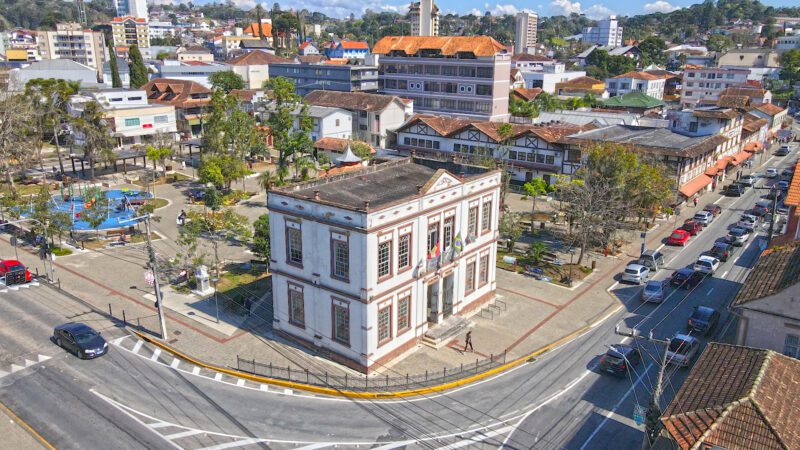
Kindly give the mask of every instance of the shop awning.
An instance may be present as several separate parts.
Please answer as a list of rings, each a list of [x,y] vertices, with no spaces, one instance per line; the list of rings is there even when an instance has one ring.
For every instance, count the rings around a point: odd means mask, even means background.
[[[763,145],[759,142],[749,142],[744,146],[743,151],[753,152],[757,152],[763,149]]]
[[[740,152],[732,156],[732,161],[734,165],[738,165],[740,164],[752,156],[751,152],[744,151],[740,151]]]
[[[679,188],[679,192],[683,195],[688,198],[692,196],[710,184],[711,184],[712,180],[710,176],[704,174],[696,177],[690,181],[686,183]]]
[[[713,176],[717,175],[720,171],[724,171],[727,167],[732,157],[725,157],[721,158],[715,162],[715,164],[710,167],[706,170],[705,174],[709,176]]]

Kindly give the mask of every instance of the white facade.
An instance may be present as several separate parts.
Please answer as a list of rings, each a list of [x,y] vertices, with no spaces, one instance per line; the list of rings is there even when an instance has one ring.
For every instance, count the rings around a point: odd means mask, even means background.
[[[269,66],[265,64],[263,65],[230,65],[230,69],[235,73],[242,77],[245,84],[245,89],[262,89],[265,81],[269,80]]]
[[[800,49],[800,34],[794,35],[781,36],[777,37],[777,41],[775,49],[784,51],[794,49]]]
[[[382,365],[412,348],[426,332],[452,314],[465,315],[492,298],[496,289],[495,269],[500,173],[496,171],[461,178],[443,170],[435,171],[423,188],[414,189],[417,193],[377,208],[340,205],[333,200],[316,201],[313,196],[331,189],[329,185],[340,184],[344,190],[355,176],[369,178],[371,172],[403,170],[399,166],[416,163],[404,159],[353,172],[350,177],[314,182],[269,192],[269,204],[274,302],[274,329],[330,351],[343,361],[364,371]],[[459,235],[467,243],[457,252],[450,243]],[[429,252],[438,245],[447,247],[434,257]],[[310,199],[304,192],[316,188]]]
[[[56,25],[56,31],[39,31],[38,36],[40,53],[44,59],[69,59],[93,68],[100,72],[106,59],[106,44],[102,33],[84,29],[79,23],[62,23]]]
[[[612,15],[607,19],[598,21],[597,27],[590,27],[584,28],[581,39],[583,42],[592,43],[603,46],[607,46],[618,47],[622,45],[623,28],[619,26],[616,17]]]
[[[621,76],[605,79],[606,88],[611,97],[623,95],[632,92],[641,92],[647,95],[658,99],[663,100],[664,90],[666,82],[665,78],[657,78],[653,76],[647,76],[643,77],[635,75],[629,76]]]
[[[514,52],[517,54],[522,53],[526,53],[536,45],[537,41],[538,16],[536,13],[524,12],[519,12],[515,17],[515,29]]]
[[[439,12],[438,7],[434,4],[433,0],[421,0],[418,2],[413,2],[409,5],[410,9],[411,23],[411,36],[438,36],[439,32]]]
[[[747,82],[749,70],[738,69],[716,68],[691,68],[684,70],[683,77],[681,100],[682,105],[693,105],[699,102],[710,103],[716,102],[719,98],[721,92],[729,87],[744,86]]]
[[[327,137],[346,139],[352,139],[352,116],[350,112],[342,109],[334,108],[318,107],[314,106],[309,108],[309,113],[314,123],[312,130],[309,132],[312,141]],[[297,120],[294,125],[297,126]]]
[[[149,21],[149,32],[150,38],[165,38],[174,35],[177,27],[170,22],[164,21]]]
[[[525,81],[525,87],[530,88],[539,87],[545,92],[551,94],[555,94],[556,90],[556,84],[559,83],[569,81],[576,78],[586,76],[586,71],[564,71],[563,63],[550,66],[546,66],[544,71],[522,71],[520,72]]]
[[[148,9],[146,0],[114,0],[114,6],[118,17],[119,16],[131,16],[144,19],[148,19]]]

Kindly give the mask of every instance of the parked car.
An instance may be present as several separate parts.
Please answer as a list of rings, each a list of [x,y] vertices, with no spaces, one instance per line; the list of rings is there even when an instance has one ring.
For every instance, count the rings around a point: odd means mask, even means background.
[[[777,188],[784,191],[788,190],[789,184],[789,182],[784,180],[783,180],[781,181],[780,181],[776,184]]]
[[[685,246],[689,240],[691,236],[689,232],[683,229],[675,229],[672,233],[667,240],[667,245],[674,245]]]
[[[764,210],[765,209],[758,208],[754,206],[751,210],[746,211],[747,214],[754,216],[760,220],[769,214],[769,212]]]
[[[702,209],[705,211],[711,212],[715,217],[719,215],[723,211],[721,207],[715,204],[708,204]]]
[[[787,181],[790,181],[794,173],[794,166],[790,166],[786,168],[781,172],[781,178]]]
[[[777,168],[767,168],[765,172],[765,177],[770,178],[774,178],[778,177],[779,173]]]
[[[690,268],[681,268],[673,273],[670,279],[670,285],[687,289],[691,289],[698,285],[704,278],[705,275]]]
[[[723,262],[727,262],[732,254],[734,248],[731,243],[717,241],[719,242],[715,242],[711,249],[706,254],[718,259]]]
[[[108,350],[108,345],[104,338],[96,331],[87,325],[82,323],[71,322],[55,327],[53,338],[57,345],[73,353],[80,358],[85,359],[92,359],[106,354]]]
[[[694,263],[693,267],[695,271],[706,274],[712,274],[716,271],[720,264],[720,260],[711,256],[704,255],[699,257],[697,261]]]
[[[790,153],[790,149],[789,145],[783,145],[775,152],[775,156],[786,156]]]
[[[703,230],[703,224],[699,222],[692,218],[686,220],[681,228],[689,233],[690,235],[695,236]]]
[[[692,316],[688,319],[687,328],[690,331],[696,331],[704,335],[709,334],[717,325],[719,320],[720,314],[718,311],[713,308],[705,306],[696,306],[693,310]]]
[[[714,217],[713,213],[704,210],[698,212],[694,215],[693,219],[698,222],[705,226],[709,225],[713,221]]]
[[[728,236],[731,240],[734,246],[743,246],[745,242],[749,239],[751,234],[747,229],[741,228],[737,226],[733,228],[729,231]]]
[[[609,346],[609,350],[601,357],[598,366],[601,371],[622,377],[626,376],[629,370],[634,366],[639,364],[641,360],[641,354],[638,349],[627,344],[617,344]]]
[[[700,343],[697,338],[684,334],[678,333],[671,339],[667,351],[666,359],[668,364],[674,364],[683,367],[688,367],[693,359],[697,356],[700,350]]]
[[[733,183],[725,189],[725,195],[738,197],[742,195],[746,192],[746,186],[742,184],[737,183]]]
[[[646,302],[653,302],[658,303],[664,300],[668,283],[668,280],[649,280],[642,291],[642,300]]]
[[[205,190],[203,189],[190,189],[187,193],[189,200],[193,203],[198,203],[202,201],[203,201],[205,194]]]
[[[7,284],[16,284],[28,282],[32,281],[32,276],[30,272],[20,261],[11,259],[0,261],[0,277],[4,278]]]
[[[754,211],[760,211],[763,215],[770,214],[773,206],[773,202],[769,200],[761,200],[757,201],[753,208]]]
[[[647,267],[654,271],[658,270],[660,268],[665,264],[664,255],[658,251],[654,250],[645,250],[645,252],[641,254],[639,258],[638,263]]]
[[[748,186],[753,186],[757,179],[754,175],[750,174],[746,175],[743,175],[743,176],[739,178],[738,182],[743,185]]]
[[[736,225],[736,227],[742,228],[752,232],[758,226],[759,219],[757,216],[750,214],[743,214],[740,218]]]
[[[633,263],[635,264],[629,264],[625,269],[622,275],[622,281],[630,282],[638,284],[645,282],[649,278],[650,274],[650,269],[646,266]]]

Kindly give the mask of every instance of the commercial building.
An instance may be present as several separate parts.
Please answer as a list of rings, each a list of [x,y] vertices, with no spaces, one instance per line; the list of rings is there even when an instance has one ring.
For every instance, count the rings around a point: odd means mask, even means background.
[[[414,100],[415,111],[436,114],[445,114],[480,119],[507,121],[510,85],[510,56],[505,47],[489,36],[457,36],[439,37],[393,36],[383,38],[374,45],[373,53],[380,55],[381,92]]]
[[[438,36],[439,32],[439,18],[440,14],[438,6],[434,4],[433,0],[421,0],[418,2],[411,2],[409,6],[409,14],[411,18],[411,36]]]
[[[376,147],[386,148],[395,141],[394,132],[410,117],[413,106],[409,107],[401,98],[395,96],[357,92],[346,92],[324,91],[316,90],[305,96],[305,101],[310,105],[341,108],[349,111],[352,115],[352,136],[358,139],[363,140]]]
[[[68,59],[93,68],[100,73],[106,58],[106,45],[103,33],[84,29],[80,23],[61,23],[56,25],[56,31],[39,31],[38,38],[40,53],[44,59]]]
[[[45,60],[33,62],[31,64],[21,68],[16,68],[9,71],[9,84],[8,86],[10,91],[24,91],[27,82],[34,79],[62,79],[68,81],[73,81],[79,83],[81,89],[97,89],[106,87],[104,86],[96,69],[67,59],[45,59]]]
[[[176,57],[179,62],[189,62],[193,61],[206,62],[213,62],[214,58],[213,53],[205,47],[201,46],[189,46],[187,47],[179,47],[176,52]]]
[[[144,59],[150,59],[152,56],[150,50],[150,40],[149,25],[146,18],[139,18],[130,16],[112,18],[111,24],[113,43],[117,53],[126,57],[130,46],[137,45]]]
[[[466,316],[496,296],[495,267],[501,177],[499,171],[419,158],[404,158],[329,177],[271,190],[268,202],[272,248],[270,263],[273,278],[274,306],[273,328],[280,333],[321,349],[338,361],[368,373],[412,349],[425,335],[452,316]]]
[[[157,78],[150,81],[140,89],[146,92],[149,103],[173,106],[175,110],[177,129],[181,139],[187,139],[199,137],[202,133],[203,119],[206,113],[206,109],[211,100],[211,91],[203,85],[192,81],[173,79]]]
[[[211,89],[211,83],[209,77],[214,73],[224,71],[229,71],[232,69],[228,65],[220,63],[195,61],[190,61],[182,62],[174,60],[165,60],[156,65],[157,72],[151,77],[156,78],[166,78],[174,80],[184,80],[194,82],[202,85]]]
[[[596,44],[602,46],[607,46],[618,47],[622,45],[623,27],[619,27],[617,17],[612,15],[607,19],[598,21],[597,26],[584,28],[582,34],[581,41]]]
[[[681,104],[684,106],[691,106],[699,103],[704,104],[712,104],[718,101],[721,93],[729,87],[739,87],[747,84],[747,79],[749,74],[749,70],[743,69],[734,69],[710,67],[689,67],[684,70],[682,87]]]
[[[241,76],[245,84],[245,89],[259,89],[263,88],[264,82],[269,79],[269,66],[272,64],[293,64],[292,60],[284,58],[259,50],[240,55],[226,62],[233,72]]]
[[[296,93],[303,96],[314,90],[327,90],[347,92],[376,92],[378,88],[378,67],[365,65],[342,65],[321,63],[317,64],[278,63],[269,65],[269,77],[275,77],[279,76],[293,79]]]
[[[633,71],[610,78],[606,79],[606,87],[611,97],[620,96],[632,92],[640,92],[650,97],[663,100],[666,82],[665,78],[642,71],[642,72]]]
[[[148,19],[148,15],[147,0],[114,0],[114,6],[118,17],[130,16],[135,18]]]
[[[530,12],[518,12],[515,17],[515,29],[514,54],[528,53],[529,49],[533,49],[537,42],[538,18],[538,14]]]
[[[544,92],[551,94],[555,94],[557,84],[567,82],[574,79],[587,76],[585,71],[566,71],[563,63],[554,64],[543,66],[542,70],[538,71],[519,71],[524,80],[526,89],[539,88]]]

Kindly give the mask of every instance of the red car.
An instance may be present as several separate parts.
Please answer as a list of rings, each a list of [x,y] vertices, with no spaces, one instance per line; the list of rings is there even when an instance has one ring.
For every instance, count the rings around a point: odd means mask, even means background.
[[[4,277],[9,272],[24,271],[25,275],[25,282],[31,282],[32,278],[30,271],[20,262],[16,260],[4,260],[0,262],[0,277]]]
[[[703,230],[703,224],[696,220],[692,218],[687,219],[681,229],[687,231],[690,235],[694,236]]]
[[[691,236],[689,232],[683,229],[675,229],[669,237],[667,241],[667,245],[676,245],[685,246],[689,240]]]

